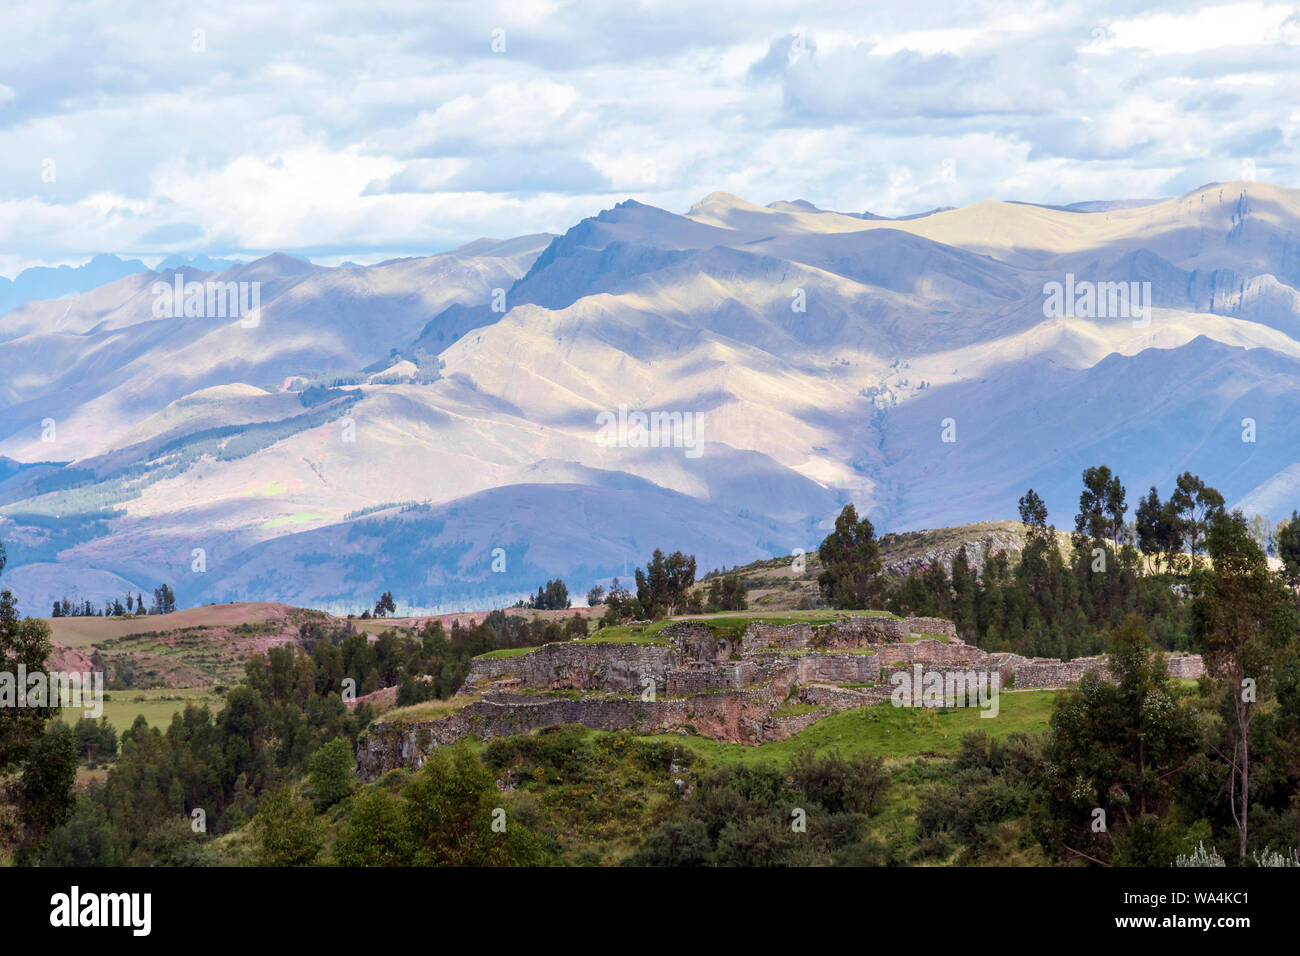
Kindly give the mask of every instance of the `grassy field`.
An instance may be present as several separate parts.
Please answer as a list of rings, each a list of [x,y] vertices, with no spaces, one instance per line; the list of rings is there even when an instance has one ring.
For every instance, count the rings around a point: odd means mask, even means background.
[[[947,756],[956,753],[963,735],[972,731],[982,731],[995,738],[1017,733],[1041,733],[1047,730],[1057,691],[1006,692],[999,696],[999,716],[985,719],[978,708],[948,708],[937,710],[881,705],[833,714],[787,740],[753,746],[724,743],[701,737],[666,734],[643,738],[674,743],[691,750],[709,766],[724,766],[733,764],[783,766],[794,753],[810,748],[819,753],[837,749],[845,755],[867,752],[898,759],[932,755]]]
[[[160,688],[143,690],[107,691],[103,714],[119,733],[132,725],[138,715],[144,715],[148,725],[164,729],[169,725],[174,714],[184,710],[187,705],[206,706],[215,713],[224,706],[224,698],[210,688]],[[84,716],[82,708],[65,708],[60,716],[71,726]]]
[[[821,625],[853,617],[894,617],[887,611],[865,611],[839,612],[822,609],[807,611],[748,611],[698,615],[681,615],[644,625],[619,625],[602,628],[576,642],[589,644],[612,643],[666,645],[670,639],[659,636],[663,628],[673,623],[697,621],[705,623],[720,637],[737,638],[750,623],[758,622],[774,624],[803,623]],[[533,648],[510,648],[485,653],[482,657],[501,658],[519,656],[527,653]]]
[[[383,713],[381,720],[387,722],[437,720],[451,715],[478,698],[478,694],[460,695],[454,700],[432,700],[389,710]]]

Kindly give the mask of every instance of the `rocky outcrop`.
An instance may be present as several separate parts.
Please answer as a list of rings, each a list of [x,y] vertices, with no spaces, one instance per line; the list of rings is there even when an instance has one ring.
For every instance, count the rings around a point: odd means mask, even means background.
[[[955,547],[931,549],[912,557],[892,560],[886,559],[881,568],[892,575],[904,575],[923,572],[935,564],[941,565],[950,577],[952,564],[963,545],[966,549],[968,562],[972,569],[978,572],[982,570],[991,557],[1000,553],[1009,554],[1023,550],[1024,539],[1022,534],[1008,530],[992,530],[961,543]]]

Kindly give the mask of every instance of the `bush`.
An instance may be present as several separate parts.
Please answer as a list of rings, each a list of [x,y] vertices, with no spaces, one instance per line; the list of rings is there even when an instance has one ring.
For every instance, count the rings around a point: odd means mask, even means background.
[[[321,847],[321,829],[309,801],[294,797],[288,786],[282,786],[263,799],[253,823],[260,845],[259,858],[265,866],[297,866],[308,865],[314,861]]]
[[[349,793],[352,788],[354,755],[350,746],[344,740],[336,738],[319,748],[309,760],[309,768],[313,799],[317,810],[323,810],[335,804]]]

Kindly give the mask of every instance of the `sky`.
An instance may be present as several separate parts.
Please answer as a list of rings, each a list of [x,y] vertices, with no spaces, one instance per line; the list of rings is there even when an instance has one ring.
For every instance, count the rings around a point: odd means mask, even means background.
[[[1114,2],[857,2],[473,0],[469,2],[134,3],[130,0],[23,3],[7,0],[0,46],[0,275],[34,265],[77,264],[102,251],[144,258],[178,252],[250,257],[278,250],[328,264],[437,252],[480,238],[560,231],[629,197],[680,213],[714,190],[759,203],[803,199],[830,210],[898,215],[989,199],[1053,203],[1177,195],[1208,182],[1248,178],[1299,186],[1300,5],[1263,2],[1137,4]]]

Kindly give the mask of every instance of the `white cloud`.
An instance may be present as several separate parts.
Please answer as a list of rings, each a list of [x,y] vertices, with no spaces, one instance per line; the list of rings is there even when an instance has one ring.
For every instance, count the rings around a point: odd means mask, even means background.
[[[308,1],[285,11],[234,0],[217,16],[207,4],[179,4],[160,13],[144,2],[62,2],[40,17],[20,10],[7,20],[5,85],[0,85],[0,223],[10,272],[24,263],[81,261],[94,252],[271,251],[356,259],[442,248],[482,236],[560,230],[628,196],[680,211],[716,189],[758,202],[805,197],[826,208],[896,214],[990,198],[1053,202],[1172,194],[1212,179],[1232,178],[1247,154],[1262,176],[1297,185],[1295,87],[1300,21],[1295,6],[1266,1],[1124,5],[1100,0],[987,0],[954,8],[948,0],[921,0],[863,8],[854,0],[817,3],[665,0],[652,6],[602,0],[576,5],[555,0],[450,0],[437,4]],[[492,30],[506,30],[506,52],[491,52]],[[190,49],[194,27],[206,29],[205,52]],[[74,19],[78,31],[54,31],[48,24]],[[54,180],[41,177],[49,158],[58,168]]]

